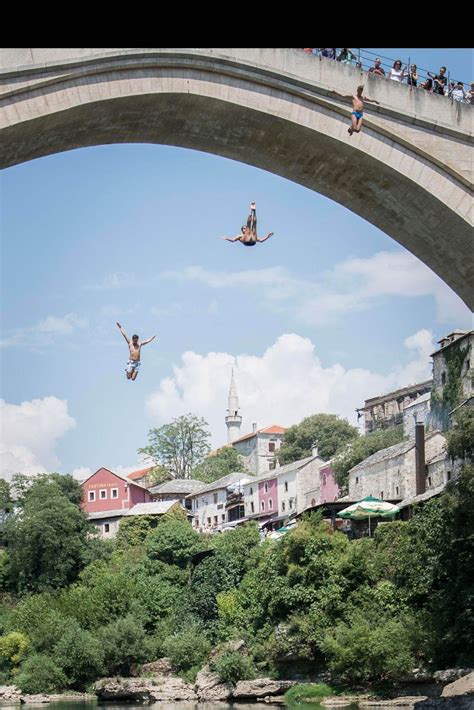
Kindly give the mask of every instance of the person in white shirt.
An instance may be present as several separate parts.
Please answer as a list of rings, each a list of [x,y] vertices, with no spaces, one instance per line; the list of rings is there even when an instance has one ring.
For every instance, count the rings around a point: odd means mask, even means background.
[[[406,66],[402,70],[402,64],[401,60],[396,60],[393,65],[388,74],[388,78],[394,81],[401,83],[404,81]]]

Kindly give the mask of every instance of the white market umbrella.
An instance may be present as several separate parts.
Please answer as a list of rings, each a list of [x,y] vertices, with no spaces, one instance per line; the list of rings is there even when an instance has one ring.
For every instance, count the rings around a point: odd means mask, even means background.
[[[371,517],[391,517],[400,511],[399,507],[388,502],[371,496],[367,496],[359,502],[355,503],[341,511],[337,515],[342,518],[347,519],[369,519],[369,538],[371,534],[370,521]]]

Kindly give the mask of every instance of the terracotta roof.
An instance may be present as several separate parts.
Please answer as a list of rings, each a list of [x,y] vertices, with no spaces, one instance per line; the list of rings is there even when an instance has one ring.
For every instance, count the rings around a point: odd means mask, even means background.
[[[265,428],[259,429],[254,432],[249,433],[229,443],[232,445],[239,442],[253,437],[259,434],[277,434],[281,435],[286,432],[286,428],[282,427],[279,425],[272,425]]]
[[[155,466],[153,466],[132,472],[128,474],[128,478],[134,481],[146,476],[149,472],[155,468]]]

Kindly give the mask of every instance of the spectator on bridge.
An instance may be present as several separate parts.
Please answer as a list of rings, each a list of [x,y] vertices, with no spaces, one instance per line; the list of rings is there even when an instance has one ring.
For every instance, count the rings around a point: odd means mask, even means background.
[[[466,97],[466,102],[470,104],[473,104],[474,102],[474,82],[472,82],[471,81],[469,93],[468,91]]]
[[[407,83],[410,87],[411,86],[417,87],[418,77],[417,68],[416,64],[410,64],[410,69],[407,75]]]
[[[466,93],[464,89],[463,82],[459,81],[452,90],[450,95],[453,100],[460,102],[466,102]]]
[[[455,87],[455,82],[450,80],[449,85],[450,86],[446,86],[444,90],[444,95],[448,97],[451,97],[452,92]]]
[[[380,58],[376,58],[374,62],[374,66],[369,68],[369,73],[373,73],[377,76],[385,76],[385,72],[381,64],[381,60]]]
[[[336,48],[323,48],[321,52],[321,55],[329,59],[335,60],[336,58]]]
[[[343,48],[337,57],[337,61],[345,64],[352,65],[353,62],[356,58],[355,54],[354,54],[350,48]]]
[[[447,83],[446,71],[446,67],[442,66],[439,71],[436,75],[428,71],[428,76],[432,78],[434,82],[433,87],[433,93],[444,95],[444,90]]]
[[[401,60],[396,60],[393,65],[389,72],[388,78],[401,84],[404,80],[406,67],[402,68],[402,64]]]
[[[434,91],[433,90],[433,80],[430,78],[428,78],[421,87],[421,88],[430,92]]]

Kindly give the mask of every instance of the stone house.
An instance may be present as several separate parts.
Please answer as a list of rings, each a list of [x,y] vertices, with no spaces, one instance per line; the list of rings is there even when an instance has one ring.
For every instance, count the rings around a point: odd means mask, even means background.
[[[82,482],[83,496],[81,507],[87,514],[110,511],[127,510],[139,503],[151,502],[152,498],[146,487],[135,481],[130,480],[127,476],[114,472],[104,467],[102,467]]]
[[[404,387],[392,392],[365,400],[364,407],[357,409],[358,417],[364,415],[365,434],[378,430],[394,427],[403,423],[404,414],[404,409],[416,401],[420,397],[430,392],[432,387],[432,380],[427,381]]]
[[[203,487],[204,482],[192,479],[173,479],[152,487],[149,490],[153,497],[153,501],[163,501],[178,500],[183,507],[191,512],[191,499],[187,497],[192,493],[196,492]]]
[[[200,489],[188,495],[187,499],[191,501],[191,508],[193,515],[193,526],[200,531],[219,530],[224,523],[244,517],[244,509],[242,493],[244,485],[252,478],[249,474],[236,472],[229,474],[209,484],[202,484]]]
[[[286,429],[278,425],[273,425],[261,429],[257,429],[257,425],[253,423],[253,431],[231,442],[232,447],[242,456],[244,467],[253,474],[259,475],[271,470],[275,469],[278,463],[278,454]]]
[[[185,510],[178,500],[171,500],[169,501],[139,503],[128,509],[123,509],[108,511],[99,511],[93,512],[88,515],[88,519],[93,523],[100,538],[105,539],[110,539],[115,537],[119,528],[120,522],[124,517],[142,515],[152,516],[158,519],[165,514],[177,510]]]
[[[440,348],[431,354],[433,362],[433,390],[430,421],[432,426],[445,430],[450,425],[450,416],[456,408],[471,401],[474,394],[474,359],[473,354],[474,330],[469,331],[454,331],[438,341]],[[457,396],[457,401],[450,400],[451,393]],[[459,377],[456,376],[455,372],[459,372]]]

